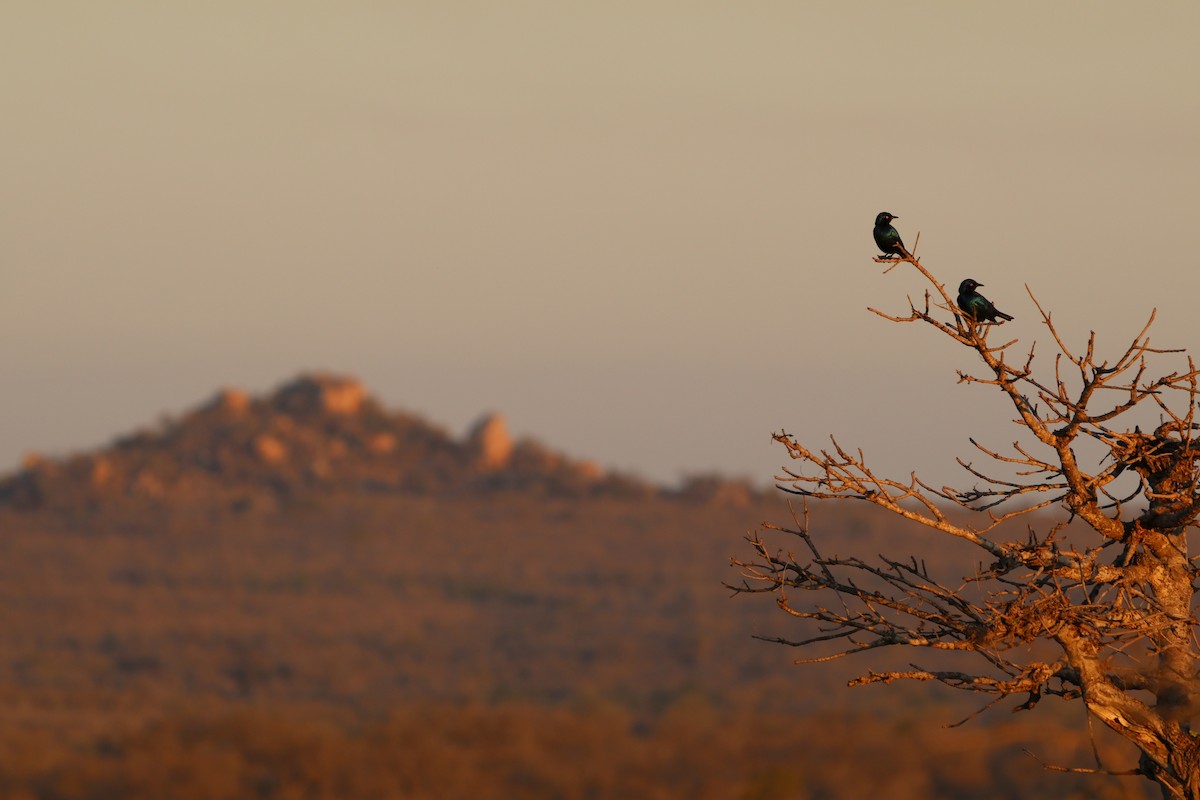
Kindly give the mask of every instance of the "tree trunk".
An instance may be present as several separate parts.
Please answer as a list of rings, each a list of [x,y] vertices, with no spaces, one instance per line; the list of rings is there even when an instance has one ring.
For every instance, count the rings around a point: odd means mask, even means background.
[[[1168,772],[1159,771],[1157,765],[1147,756],[1143,756],[1141,766],[1149,778],[1159,784],[1163,800],[1200,800],[1200,740],[1185,732],[1183,735],[1190,741],[1178,741],[1169,746],[1169,757]]]

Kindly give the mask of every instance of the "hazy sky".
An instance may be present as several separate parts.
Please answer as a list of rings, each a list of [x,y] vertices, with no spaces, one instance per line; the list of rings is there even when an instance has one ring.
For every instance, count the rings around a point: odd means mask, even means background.
[[[974,276],[997,305],[1017,317],[1003,332],[1049,345],[1024,286],[1029,285],[1075,344],[1093,328],[1114,356],[1157,306],[1154,342],[1198,350],[1196,242],[1200,209],[1200,4],[1192,2],[624,2],[4,2],[0,17],[0,351],[0,471],[31,449],[58,455],[92,447],[201,402],[223,385],[263,392],[307,369],[355,374],[387,405],[419,413],[457,434],[486,409],[503,412],[512,430],[573,454],[663,480],[712,469],[767,482],[785,458],[768,434],[782,427],[816,443],[833,433],[885,469],[949,481],[971,434],[1000,447],[1014,438],[1009,412],[985,389],[956,385],[955,371],[971,362],[927,329],[885,323],[865,307],[902,312],[923,287],[910,270],[881,274],[869,232],[875,213],[890,209],[910,246],[920,230],[922,262],[949,284]]]

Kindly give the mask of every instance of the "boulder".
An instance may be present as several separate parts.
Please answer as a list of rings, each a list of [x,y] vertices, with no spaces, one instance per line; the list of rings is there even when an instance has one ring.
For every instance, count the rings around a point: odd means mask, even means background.
[[[508,465],[513,455],[514,445],[503,417],[495,412],[483,416],[469,429],[466,446],[475,466],[488,471],[500,469]]]
[[[305,413],[319,413],[339,415],[353,415],[358,413],[367,395],[361,383],[354,379],[323,373],[313,373],[304,375],[281,388],[276,395],[276,404],[287,411]]]

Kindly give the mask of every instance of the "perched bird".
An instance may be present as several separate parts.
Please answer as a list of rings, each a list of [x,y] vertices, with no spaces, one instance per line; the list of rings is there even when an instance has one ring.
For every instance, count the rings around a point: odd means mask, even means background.
[[[965,316],[975,322],[996,322],[998,318],[1007,321],[1012,321],[1013,317],[996,309],[992,302],[977,292],[976,289],[982,285],[969,277],[961,282],[957,299],[957,303]]]
[[[896,228],[891,225],[891,220],[898,218],[889,212],[882,212],[877,215],[873,231],[874,239],[877,245],[887,258],[912,259],[912,255],[906,249]]]

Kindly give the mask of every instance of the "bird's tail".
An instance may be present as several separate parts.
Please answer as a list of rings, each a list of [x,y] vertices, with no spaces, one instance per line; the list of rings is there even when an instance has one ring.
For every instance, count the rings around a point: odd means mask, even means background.
[[[1011,321],[1015,318],[1007,313],[1001,312],[997,310],[996,315],[1006,321]]]

